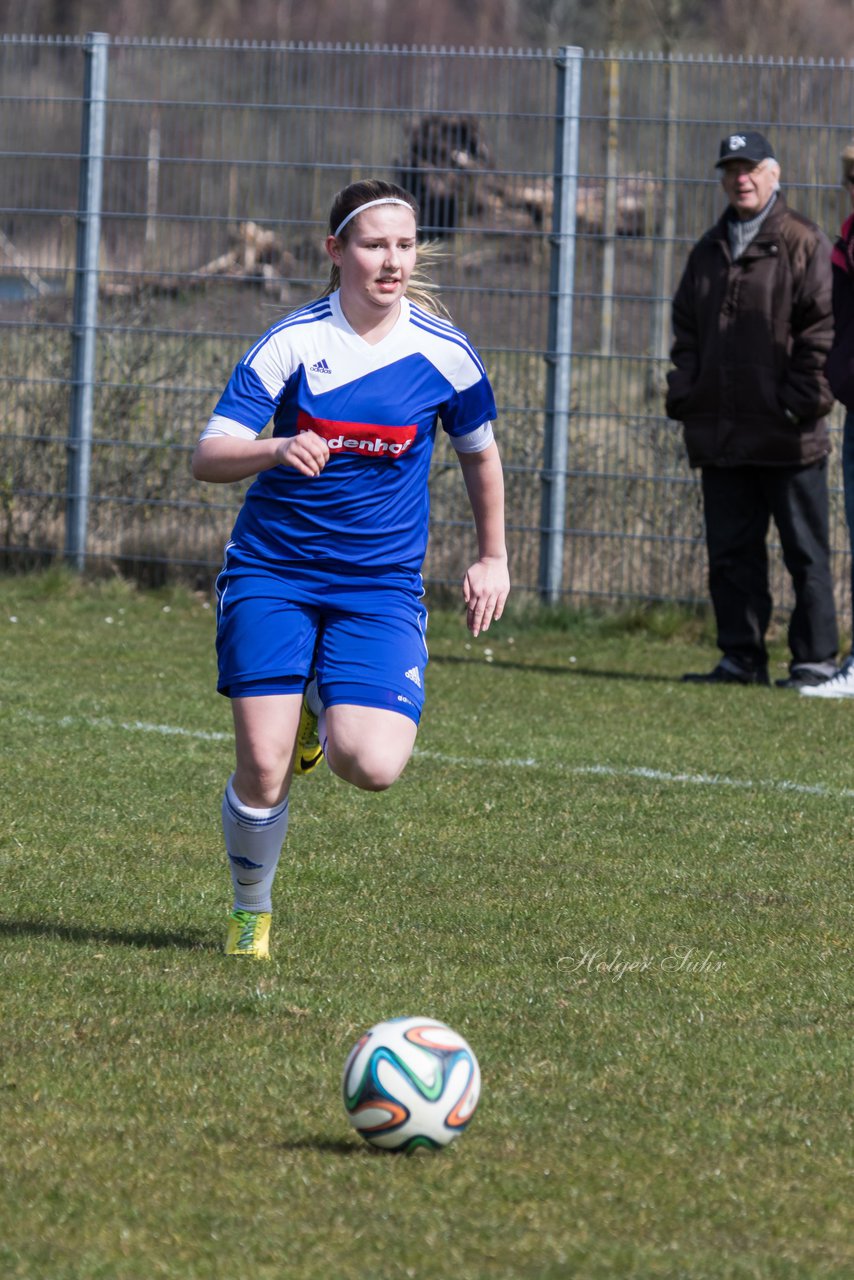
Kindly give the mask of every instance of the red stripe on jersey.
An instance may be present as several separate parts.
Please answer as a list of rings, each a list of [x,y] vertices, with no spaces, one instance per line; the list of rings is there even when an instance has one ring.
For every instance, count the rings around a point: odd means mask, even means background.
[[[416,437],[417,425],[393,426],[319,419],[300,410],[297,419],[297,432],[312,431],[325,440],[331,453],[347,453],[362,457],[395,459],[410,449]]]

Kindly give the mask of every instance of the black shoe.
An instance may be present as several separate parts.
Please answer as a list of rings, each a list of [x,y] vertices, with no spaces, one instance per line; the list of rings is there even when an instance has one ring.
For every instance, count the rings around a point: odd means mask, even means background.
[[[770,683],[767,669],[763,667],[757,669],[737,668],[721,663],[708,673],[688,673],[682,676],[683,682],[711,684],[761,685],[766,687]]]
[[[815,687],[826,683],[834,673],[827,674],[808,668],[794,667],[788,677],[778,679],[774,682],[778,688],[799,690],[803,688]]]

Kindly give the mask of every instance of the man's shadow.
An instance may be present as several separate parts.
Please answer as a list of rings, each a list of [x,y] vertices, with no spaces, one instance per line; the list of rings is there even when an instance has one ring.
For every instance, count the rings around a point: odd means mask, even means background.
[[[656,674],[586,668],[577,664],[567,665],[540,664],[533,662],[521,662],[502,658],[485,664],[496,670],[504,669],[562,676],[581,676],[605,679],[638,682],[669,683],[681,683],[681,677]],[[430,665],[465,665],[469,666],[484,665],[485,660],[477,657],[462,657],[454,655],[436,655],[430,654]]]

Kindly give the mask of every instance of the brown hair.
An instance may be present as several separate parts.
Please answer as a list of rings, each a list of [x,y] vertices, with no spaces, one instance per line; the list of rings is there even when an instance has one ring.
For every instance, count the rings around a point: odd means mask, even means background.
[[[843,149],[841,154],[842,176],[845,181],[848,176],[854,169],[854,140]]]
[[[329,215],[328,234],[334,236],[342,221],[356,210],[373,201],[388,199],[403,200],[413,212],[417,228],[419,220],[419,207],[414,197],[396,184],[377,179],[368,179],[355,182],[338,192],[333,199]],[[448,312],[436,295],[436,285],[416,267],[411,276],[405,293],[412,301],[433,313],[449,317]],[[429,265],[437,260],[439,255],[431,243],[418,245],[418,265]],[[329,280],[321,296],[327,296],[340,287],[340,273],[337,264],[332,264]],[[346,243],[358,215],[341,230],[337,238]]]

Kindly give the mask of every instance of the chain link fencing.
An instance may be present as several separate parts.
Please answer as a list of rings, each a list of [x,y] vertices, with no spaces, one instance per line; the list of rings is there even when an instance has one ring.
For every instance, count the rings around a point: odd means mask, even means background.
[[[229,44],[98,39],[0,38],[0,334],[0,564],[11,570],[61,559],[158,584],[177,577],[207,586],[242,498],[240,487],[200,486],[190,476],[189,455],[237,358],[277,316],[316,295],[326,280],[325,221],[334,191],[362,176],[399,180],[420,199],[425,231],[442,250],[433,274],[456,322],[472,336],[491,375],[499,408],[498,436],[506,469],[511,569],[517,592],[566,601],[703,601],[707,596],[699,487],[686,462],[680,429],[663,417],[663,389],[670,335],[669,301],[691,244],[719,215],[724,201],[713,169],[720,137],[736,125],[762,129],[776,146],[788,200],[834,236],[848,204],[839,187],[839,156],[854,122],[851,65],[603,53]],[[470,518],[458,466],[440,431],[431,479],[431,541],[424,576],[436,588],[458,583],[473,550]],[[832,532],[840,608],[847,614],[850,558],[842,508],[838,409],[833,415]],[[790,604],[789,587],[772,534],[775,600]],[[93,58],[103,58],[101,87],[92,81]]]

